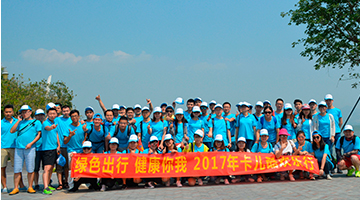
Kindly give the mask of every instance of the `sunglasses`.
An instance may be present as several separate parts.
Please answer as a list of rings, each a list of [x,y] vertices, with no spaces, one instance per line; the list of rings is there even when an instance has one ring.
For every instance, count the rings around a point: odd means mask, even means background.
[[[313,139],[320,139],[320,136],[314,136]]]
[[[195,114],[200,114],[200,112],[192,112]]]
[[[272,114],[272,112],[263,112],[266,114]]]
[[[170,113],[174,112],[172,110],[167,110],[166,112]]]
[[[297,138],[306,138],[304,136],[300,136]]]
[[[280,137],[287,137],[287,135],[280,135]]]
[[[86,147],[84,147],[83,150],[90,150],[92,148]]]
[[[207,109],[207,107],[200,107],[200,109]]]

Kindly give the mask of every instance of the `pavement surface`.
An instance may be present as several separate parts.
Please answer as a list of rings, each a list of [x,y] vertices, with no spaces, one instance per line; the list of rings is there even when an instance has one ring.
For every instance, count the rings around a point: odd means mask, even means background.
[[[181,189],[175,186],[167,187],[160,187],[153,189],[145,189],[142,184],[136,188],[129,188],[125,190],[111,190],[103,192],[90,190],[85,187],[81,187],[79,191],[75,193],[69,193],[65,190],[56,191],[51,195],[46,195],[42,194],[42,190],[34,194],[29,194],[25,192],[20,192],[19,194],[11,196],[7,194],[1,194],[1,199],[23,200],[56,199],[62,200],[81,199],[85,199],[89,200],[94,199],[104,199],[108,200],[117,199],[203,199],[211,200],[228,199],[293,199],[360,199],[360,178],[352,177],[348,177],[344,174],[334,174],[333,180],[319,179],[314,181],[308,180],[296,180],[295,182],[285,181],[272,181],[260,183],[255,183],[243,182],[235,184],[225,185],[224,184],[216,185],[212,184],[208,185],[190,187],[185,184]],[[13,169],[8,162],[7,173],[7,182],[9,193],[13,188]],[[57,186],[57,181],[56,174],[53,172],[52,179],[54,182],[53,186]],[[26,171],[23,171],[24,184],[28,186],[26,175]],[[40,177],[40,188],[43,188],[42,181]],[[42,170],[39,175],[42,176]]]

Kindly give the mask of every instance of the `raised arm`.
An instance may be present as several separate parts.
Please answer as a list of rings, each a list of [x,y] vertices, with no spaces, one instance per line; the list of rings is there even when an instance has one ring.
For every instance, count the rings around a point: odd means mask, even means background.
[[[99,103],[100,106],[104,113],[106,110],[107,110],[100,97],[100,95],[96,96],[95,98]]]

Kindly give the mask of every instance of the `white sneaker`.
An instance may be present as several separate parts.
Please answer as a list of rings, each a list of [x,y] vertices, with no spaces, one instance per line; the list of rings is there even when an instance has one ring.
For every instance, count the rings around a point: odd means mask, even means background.
[[[328,180],[332,180],[332,178],[329,173],[328,175],[327,173],[326,178]]]
[[[7,194],[5,193],[9,193],[8,192],[7,188],[3,188],[2,191],[2,193]]]
[[[104,185],[103,184],[100,191],[103,192],[106,190],[106,186]]]
[[[69,183],[68,182],[69,188],[70,189],[72,189],[74,186],[73,178],[72,177]]]

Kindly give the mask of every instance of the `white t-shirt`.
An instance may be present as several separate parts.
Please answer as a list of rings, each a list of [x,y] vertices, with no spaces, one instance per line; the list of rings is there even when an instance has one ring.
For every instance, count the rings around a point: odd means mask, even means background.
[[[294,142],[292,140],[288,140],[287,143],[288,143],[285,149],[283,149],[282,155],[292,155],[293,151],[293,149],[295,146]],[[275,145],[274,150],[274,152],[275,154],[277,150],[278,152],[281,148],[281,144],[280,141]]]

